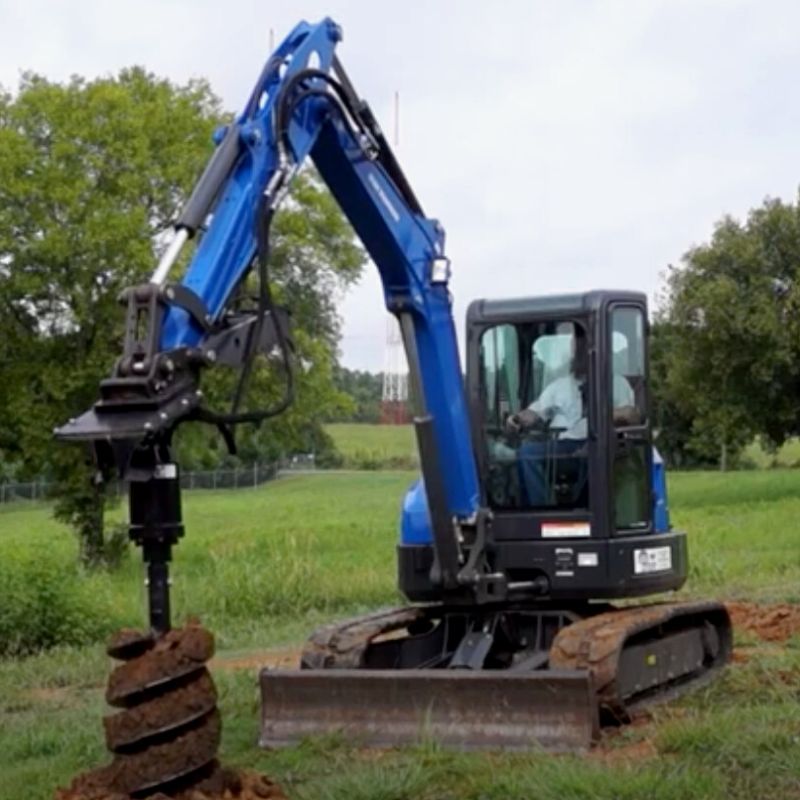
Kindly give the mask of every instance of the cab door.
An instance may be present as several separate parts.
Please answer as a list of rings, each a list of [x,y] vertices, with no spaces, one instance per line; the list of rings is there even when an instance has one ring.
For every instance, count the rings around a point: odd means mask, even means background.
[[[652,496],[651,485],[652,453],[647,376],[647,318],[645,306],[626,302],[613,302],[607,308],[607,332],[606,387],[609,418],[610,493],[611,529],[615,534],[640,533],[652,529]]]

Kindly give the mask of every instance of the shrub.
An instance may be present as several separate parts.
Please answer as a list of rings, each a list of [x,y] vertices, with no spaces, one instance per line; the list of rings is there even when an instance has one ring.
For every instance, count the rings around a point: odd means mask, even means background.
[[[75,645],[96,641],[115,628],[119,621],[98,595],[92,581],[81,579],[80,568],[75,565],[64,565],[45,552],[34,554],[6,554],[0,565],[0,586],[4,587],[0,604],[0,655],[19,655],[58,645]]]

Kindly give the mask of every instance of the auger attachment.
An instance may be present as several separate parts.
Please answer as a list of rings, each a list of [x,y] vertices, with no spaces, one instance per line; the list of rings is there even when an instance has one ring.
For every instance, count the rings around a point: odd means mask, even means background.
[[[57,792],[57,800],[137,800],[141,798],[179,798],[183,800],[210,800],[224,798],[281,800],[284,796],[278,787],[262,775],[222,769],[217,759],[221,735],[221,723],[215,686],[207,666],[214,652],[214,636],[195,621],[181,628],[171,629],[169,566],[173,547],[183,534],[178,467],[167,458],[168,449],[153,447],[135,452],[126,475],[129,481],[130,538],[141,547],[147,574],[148,613],[150,626],[149,631],[122,630],[112,638],[106,652],[120,663],[113,669],[107,685],[106,700],[116,711],[103,718],[106,744],[113,758],[109,765],[79,775],[68,789]]]

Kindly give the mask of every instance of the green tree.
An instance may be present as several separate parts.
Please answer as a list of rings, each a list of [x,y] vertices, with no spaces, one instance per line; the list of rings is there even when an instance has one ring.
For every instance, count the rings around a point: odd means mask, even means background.
[[[0,399],[4,413],[0,428],[1,459],[19,463],[24,474],[50,473],[59,484],[57,513],[77,527],[83,561],[91,564],[103,559],[103,498],[90,479],[92,472],[82,449],[53,443],[53,427],[94,402],[99,380],[108,374],[121,349],[123,314],[116,300],[122,288],[144,280],[153,267],[160,234],[167,228],[211,153],[211,133],[224,117],[221,105],[204,80],[178,85],[133,67],[115,77],[88,81],[78,77],[60,85],[33,74],[24,75],[17,94],[0,94]],[[311,174],[301,178],[285,212],[276,219],[272,276],[277,297],[293,307],[301,367],[298,371],[299,392],[309,392],[320,406],[336,402],[330,378],[338,328],[334,291],[357,276],[364,258],[332,200]],[[266,395],[279,391],[263,367],[254,381]],[[293,412],[294,430],[312,415],[308,399]]]
[[[743,224],[727,216],[717,225],[710,242],[692,249],[684,256],[681,269],[670,269],[667,279],[666,303],[658,318],[668,332],[669,347],[662,360],[665,374],[660,397],[692,425],[685,448],[702,460],[712,460],[724,469],[731,465],[744,445],[759,433],[776,445],[800,431],[800,407],[797,400],[800,383],[800,318],[800,214],[796,205],[769,199],[751,211]]]
[[[339,366],[334,369],[334,381],[337,388],[348,396],[351,401],[348,407],[331,417],[329,421],[342,422],[379,423],[381,416],[381,405],[383,377],[381,373],[373,373],[366,371],[352,370]]]
[[[688,447],[692,434],[692,419],[674,399],[668,389],[668,372],[675,334],[674,327],[669,323],[657,320],[650,325],[650,388],[653,424],[656,446],[669,465],[680,469],[699,466],[704,462],[698,456],[690,451]]]
[[[205,82],[193,81],[180,87],[135,68],[122,71],[118,77],[88,82],[77,76],[64,86],[32,74],[25,75],[15,97],[5,93],[0,99],[0,303],[3,350],[0,366],[4,417],[1,441],[6,455],[19,461],[30,475],[48,469],[59,483],[57,514],[77,526],[83,560],[91,564],[103,555],[102,496],[89,479],[91,470],[81,449],[53,445],[51,429],[95,400],[98,380],[107,373],[119,349],[122,317],[116,299],[122,287],[141,280],[153,264],[153,240],[175,214],[180,198],[208,157],[211,133],[221,118],[221,107]]]

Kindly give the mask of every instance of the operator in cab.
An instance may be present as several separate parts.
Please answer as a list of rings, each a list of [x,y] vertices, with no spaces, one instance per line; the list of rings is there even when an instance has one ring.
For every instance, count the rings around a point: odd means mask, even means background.
[[[540,432],[540,436],[522,441],[518,453],[521,482],[528,505],[534,507],[551,505],[555,479],[560,467],[571,466],[570,472],[579,476],[585,469],[585,446],[588,435],[588,423],[586,411],[588,354],[584,329],[579,324],[565,323],[562,332],[571,337],[571,357],[568,371],[546,384],[537,398],[526,408],[508,417],[506,424],[510,433]],[[626,378],[615,370],[613,374],[613,420],[616,428],[636,424],[638,417],[633,390]],[[577,476],[575,484],[582,480]]]

